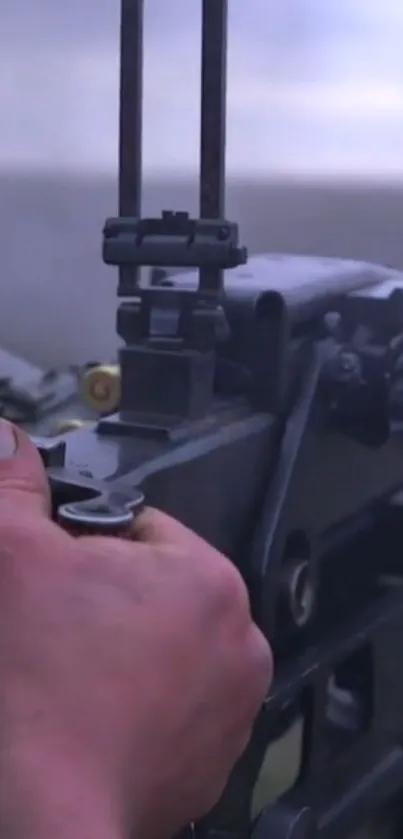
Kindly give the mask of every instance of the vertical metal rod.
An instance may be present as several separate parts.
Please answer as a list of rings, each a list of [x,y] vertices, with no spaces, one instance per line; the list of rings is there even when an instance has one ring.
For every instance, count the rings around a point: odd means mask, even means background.
[[[225,171],[226,125],[227,57],[228,0],[202,0],[202,56],[201,79],[201,126],[200,149],[200,217],[205,218],[225,218]],[[215,270],[200,270],[200,291],[219,294],[223,283],[223,271]]]
[[[124,216],[132,216],[139,217],[141,213],[142,185],[142,144],[143,122],[143,61],[144,39],[144,0],[121,0],[120,45],[120,104],[119,127],[119,215]],[[134,296],[139,272],[135,267],[120,267],[118,296]]]

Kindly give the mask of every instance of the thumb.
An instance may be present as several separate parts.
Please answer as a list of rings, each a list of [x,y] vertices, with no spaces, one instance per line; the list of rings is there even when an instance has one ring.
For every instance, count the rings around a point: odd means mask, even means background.
[[[26,433],[4,420],[0,418],[0,521],[6,513],[15,512],[23,515],[30,514],[49,517],[50,512],[50,493],[45,471],[39,454]]]

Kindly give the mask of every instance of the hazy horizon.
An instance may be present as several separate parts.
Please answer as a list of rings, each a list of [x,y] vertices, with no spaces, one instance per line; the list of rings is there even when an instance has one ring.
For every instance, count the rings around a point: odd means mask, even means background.
[[[376,178],[403,176],[401,141],[403,134],[403,7],[392,0],[328,0],[230,0],[228,143],[228,169],[245,177],[292,173],[296,176],[354,177],[375,174]],[[0,143],[0,166],[74,171],[115,172],[117,150],[118,28],[119,3],[108,0],[71,0],[67,5],[41,0],[29,5],[23,0],[2,0],[0,11],[0,105],[4,114]],[[146,0],[146,44],[144,157],[146,171],[162,174],[193,171],[198,152],[200,20],[200,0]]]
[[[116,271],[103,265],[101,257],[102,228],[106,217],[116,212],[117,185],[115,177],[37,176],[28,176],[0,178],[0,249],[2,264],[0,319],[0,345],[46,366],[85,362],[90,359],[108,360],[114,356],[118,342],[115,331],[116,294],[117,280]],[[315,183],[273,180],[249,182],[239,180],[228,183],[227,216],[239,223],[242,241],[252,253],[266,251],[299,253],[371,260],[403,268],[403,242],[401,232],[403,187],[357,184]],[[159,214],[162,208],[184,209],[197,213],[197,184],[195,179],[154,179],[146,184],[143,214]]]

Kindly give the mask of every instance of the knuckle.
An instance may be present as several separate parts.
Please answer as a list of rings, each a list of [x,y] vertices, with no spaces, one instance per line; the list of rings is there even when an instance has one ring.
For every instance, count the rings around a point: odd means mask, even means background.
[[[215,572],[211,576],[211,582],[213,590],[213,594],[216,606],[225,614],[230,613],[249,617],[250,611],[248,591],[241,575],[235,566],[228,560],[222,557],[222,560],[216,563]]]
[[[251,634],[251,653],[250,657],[251,663],[251,678],[250,683],[254,690],[257,705],[259,705],[264,701],[268,694],[272,683],[274,669],[273,654],[270,645],[263,634],[256,625],[253,624]]]

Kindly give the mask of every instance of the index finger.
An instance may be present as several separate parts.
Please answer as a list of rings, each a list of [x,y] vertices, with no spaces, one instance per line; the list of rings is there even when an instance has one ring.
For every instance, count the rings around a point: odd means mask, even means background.
[[[175,519],[159,510],[151,507],[146,507],[136,518],[132,526],[131,533],[132,539],[140,542],[158,546],[175,545],[192,548],[197,543],[204,543],[204,540],[195,533]]]

